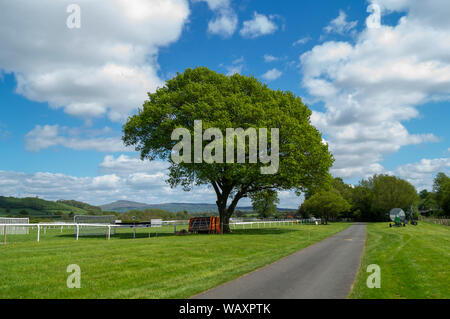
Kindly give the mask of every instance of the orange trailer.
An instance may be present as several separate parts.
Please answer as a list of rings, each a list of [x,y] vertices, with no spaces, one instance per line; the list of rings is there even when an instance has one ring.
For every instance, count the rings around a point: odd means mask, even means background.
[[[215,216],[211,216],[213,217],[201,217],[191,218],[189,222],[189,232],[204,233],[213,233],[217,234],[221,232],[220,225],[220,218]]]

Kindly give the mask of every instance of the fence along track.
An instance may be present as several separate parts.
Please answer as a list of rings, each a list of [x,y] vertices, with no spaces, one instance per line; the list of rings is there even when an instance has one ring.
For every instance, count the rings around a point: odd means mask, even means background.
[[[111,236],[111,230],[119,228],[130,228],[130,225],[124,226],[118,224],[74,223],[61,223],[57,222],[49,223],[36,223],[32,224],[28,223],[2,223],[0,219],[0,227],[4,243],[6,243],[7,234],[14,234],[9,232],[9,227],[25,228],[27,235],[29,227],[37,229],[37,242],[40,242],[41,232],[45,233],[46,229],[61,228],[61,232],[64,227],[74,227],[76,240],[78,240],[80,236],[80,228],[85,227],[105,228],[106,233],[105,236],[108,241]],[[304,224],[315,224],[318,220],[255,220],[253,221],[232,221],[229,225],[232,230],[250,229],[271,228],[284,226],[288,226]],[[176,233],[176,225],[188,225],[190,221],[163,221],[163,225],[167,226],[172,225],[174,226],[174,230]]]

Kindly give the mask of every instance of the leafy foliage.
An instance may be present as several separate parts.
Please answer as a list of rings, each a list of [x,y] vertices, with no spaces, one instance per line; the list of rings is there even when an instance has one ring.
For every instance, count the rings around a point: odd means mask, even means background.
[[[395,176],[383,175],[373,175],[375,176],[363,180],[356,186],[346,185],[341,178],[334,178],[321,189],[315,193],[310,194],[309,200],[317,194],[320,194],[333,192],[337,194],[349,204],[346,211],[342,211],[337,215],[344,218],[352,218],[364,221],[384,221],[388,220],[388,213],[393,208],[401,208],[405,211],[409,209],[411,205],[417,205],[420,199],[414,187],[410,183]],[[300,206],[299,213],[303,216],[313,215],[318,216],[313,210],[306,210],[304,206]],[[324,197],[315,197],[316,202],[320,199],[327,201],[330,198]]]
[[[276,191],[268,189],[269,190],[263,190],[259,192],[251,194],[250,197],[252,201],[252,206],[254,211],[257,212],[260,218],[268,218],[276,214],[277,210],[277,205],[279,201],[278,195]]]
[[[376,175],[361,184],[366,184],[372,193],[371,212],[375,219],[375,220],[382,221],[387,219],[389,211],[393,208],[401,208],[406,212],[412,205],[416,204],[419,198],[416,189],[408,182],[394,176],[384,175]]]
[[[315,194],[308,199],[302,204],[301,209],[303,211],[307,214],[324,219],[326,224],[330,220],[334,220],[338,217],[343,213],[347,211],[351,208],[350,204],[336,191],[324,191]]]
[[[276,91],[270,89],[255,78],[236,74],[230,77],[214,72],[204,67],[186,70],[167,82],[165,86],[152,93],[137,114],[129,118],[124,127],[124,141],[127,146],[134,146],[140,153],[142,159],[168,159],[170,163],[170,177],[168,181],[172,188],[180,184],[187,192],[195,185],[212,185],[217,195],[217,204],[222,223],[226,225],[240,199],[265,189],[280,190],[294,189],[300,192],[324,183],[329,177],[328,171],[334,161],[318,130],[310,124],[311,111],[303,103],[301,99],[290,92]],[[229,128],[256,128],[280,128],[280,162],[278,173],[271,175],[262,175],[260,168],[267,165],[261,163],[251,164],[186,163],[176,164],[170,158],[171,151],[177,142],[171,140],[172,131],[177,128],[187,128],[193,137],[195,120],[203,120],[203,129],[217,128],[224,132]],[[250,155],[247,148],[246,159]],[[231,197],[231,205],[226,205]]]
[[[441,214],[448,216],[450,215],[450,178],[445,173],[441,172],[437,174],[434,183],[433,188],[435,199],[441,209]]]

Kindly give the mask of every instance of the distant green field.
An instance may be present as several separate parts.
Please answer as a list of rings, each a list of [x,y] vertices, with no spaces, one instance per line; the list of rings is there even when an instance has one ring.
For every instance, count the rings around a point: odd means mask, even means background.
[[[258,229],[238,230],[226,235],[198,235],[174,236],[172,227],[159,228],[157,238],[152,230],[152,237],[148,239],[148,232],[144,229],[139,230],[136,240],[131,238],[131,229],[122,229],[108,242],[103,236],[96,238],[81,238],[76,242],[71,229],[66,230],[61,234],[59,229],[49,230],[41,236],[41,243],[35,242],[35,231],[27,235],[10,235],[6,246],[0,246],[0,298],[186,298],[233,279],[279,259],[347,228],[349,224],[337,223],[325,226],[305,225],[284,226],[271,229]],[[66,269],[69,264],[78,264],[81,268],[81,289],[70,289],[66,287],[67,276]]]
[[[374,298],[385,299],[426,299],[431,298],[450,299],[450,227],[419,222],[419,226],[394,227],[390,229],[388,223],[368,224],[365,250],[357,280],[349,298],[358,298],[370,299]],[[366,283],[369,273],[365,272],[369,264],[378,264],[381,269],[381,288],[368,289]]]
[[[44,200],[39,198],[22,198],[6,197],[0,196],[0,217],[12,216],[17,217],[47,218],[61,218],[62,215],[68,215],[71,213],[74,215],[79,215],[86,214],[88,210],[68,204],[69,203],[76,205],[83,205],[89,208],[96,208],[84,203],[73,201],[56,202]],[[99,207],[97,211],[101,211]]]

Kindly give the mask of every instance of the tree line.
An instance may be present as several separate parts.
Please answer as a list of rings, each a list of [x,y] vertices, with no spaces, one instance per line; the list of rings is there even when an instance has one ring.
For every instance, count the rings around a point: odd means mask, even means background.
[[[400,208],[406,211],[412,208],[416,217],[420,214],[431,216],[450,216],[450,178],[443,173],[438,173],[434,181],[433,191],[422,190],[419,195],[414,186],[407,181],[395,176],[385,175],[376,175],[362,180],[355,186],[344,183],[342,178],[334,178],[324,187],[307,193],[305,202],[299,207],[298,214],[303,218],[308,218],[312,216],[325,219],[325,222],[342,218],[348,218],[360,221],[389,221],[389,211],[393,208]]]

